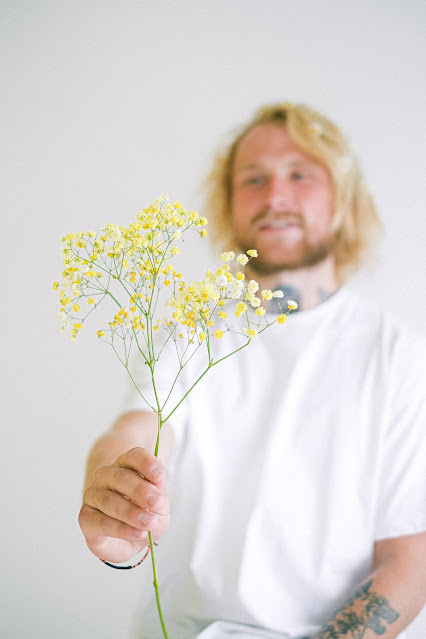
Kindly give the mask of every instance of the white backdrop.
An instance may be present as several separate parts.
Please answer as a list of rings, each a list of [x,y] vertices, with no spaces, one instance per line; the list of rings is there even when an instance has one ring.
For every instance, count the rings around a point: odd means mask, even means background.
[[[85,458],[91,443],[110,423],[118,409],[126,378],[112,352],[86,331],[75,345],[56,333],[56,297],[50,285],[60,272],[59,239],[64,232],[94,228],[109,221],[127,224],[139,210],[163,191],[192,209],[201,206],[199,187],[212,151],[227,132],[266,101],[305,101],[330,115],[349,132],[387,227],[378,270],[357,278],[352,285],[397,314],[416,329],[424,330],[426,307],[424,291],[425,266],[424,115],[426,106],[422,62],[425,58],[424,13],[420,0],[280,0],[229,0],[225,2],[107,1],[1,0],[0,14],[1,290],[2,393],[1,598],[0,636],[10,639],[124,639],[139,592],[139,571],[149,569],[147,565],[125,574],[105,567],[87,551],[77,523]],[[194,245],[186,271],[209,264],[209,256]],[[410,628],[410,639],[423,639],[426,634],[425,611]]]

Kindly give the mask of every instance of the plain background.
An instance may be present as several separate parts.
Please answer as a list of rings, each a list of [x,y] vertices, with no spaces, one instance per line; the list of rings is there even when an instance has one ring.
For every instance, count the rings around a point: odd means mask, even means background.
[[[419,0],[300,0],[296,2],[272,0],[184,1],[1,1],[0,11],[1,292],[2,393],[1,464],[1,636],[10,639],[124,639],[138,596],[139,570],[151,569],[148,564],[126,574],[106,568],[88,552],[77,523],[85,459],[90,445],[117,415],[126,375],[110,350],[94,338],[97,322],[74,345],[56,331],[57,298],[50,285],[60,274],[59,238],[66,232],[97,228],[108,222],[127,223],[162,191],[193,209],[202,206],[200,186],[212,153],[228,131],[247,118],[264,102],[303,101],[325,112],[348,132],[384,221],[386,233],[376,271],[360,275],[351,286],[423,332],[426,309],[424,289],[426,232],[424,178],[425,85],[424,4]],[[186,277],[209,263],[210,255],[197,244],[186,256]],[[426,634],[426,615],[424,611],[410,629],[409,639],[423,639]]]

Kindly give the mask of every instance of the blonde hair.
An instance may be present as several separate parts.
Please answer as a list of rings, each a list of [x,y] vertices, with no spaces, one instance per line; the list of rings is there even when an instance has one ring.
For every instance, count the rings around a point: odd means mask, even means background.
[[[331,176],[334,188],[334,211],[332,227],[336,234],[337,241],[335,251],[336,272],[340,281],[344,280],[371,256],[381,230],[381,224],[373,200],[364,183],[359,163],[342,131],[332,122],[323,115],[302,104],[283,103],[265,106],[259,109],[251,121],[233,133],[233,141],[215,157],[213,167],[205,182],[205,200],[206,214],[209,220],[209,234],[213,242],[221,246],[238,250],[230,222],[232,207],[232,176],[233,164],[237,148],[240,142],[253,127],[263,124],[282,124],[286,129],[293,140],[300,148],[327,168]]]

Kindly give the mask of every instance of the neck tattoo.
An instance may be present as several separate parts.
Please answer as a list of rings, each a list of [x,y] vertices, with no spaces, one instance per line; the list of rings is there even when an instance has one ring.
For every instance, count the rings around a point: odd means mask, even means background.
[[[298,310],[293,310],[292,313],[303,310],[302,301],[302,295],[300,290],[291,286],[279,285],[274,290],[283,292],[284,297],[280,299],[274,297],[269,303],[268,312],[279,315],[287,310],[287,301],[290,300],[297,302],[298,306]],[[317,288],[317,305],[321,304],[334,295],[334,292],[328,292],[321,288]]]
[[[280,299],[274,298],[270,301],[268,311],[271,313],[279,315],[287,310],[287,301],[290,300],[297,302],[298,306],[298,310],[301,306],[301,295],[299,290],[293,287],[281,285],[275,288],[276,291],[283,291],[284,297]],[[295,309],[292,313],[297,312]]]

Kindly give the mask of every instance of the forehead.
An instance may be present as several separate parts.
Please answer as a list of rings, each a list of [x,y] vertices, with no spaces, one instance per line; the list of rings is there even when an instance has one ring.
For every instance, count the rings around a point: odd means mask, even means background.
[[[308,161],[312,163],[317,163],[311,156],[300,148],[293,140],[284,125],[272,123],[255,125],[242,139],[239,143],[236,150],[233,167],[236,172],[249,166],[271,162],[282,161]]]

